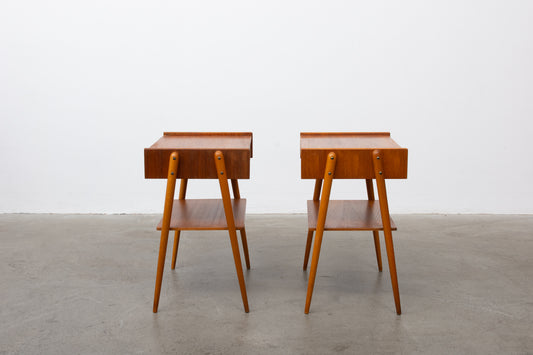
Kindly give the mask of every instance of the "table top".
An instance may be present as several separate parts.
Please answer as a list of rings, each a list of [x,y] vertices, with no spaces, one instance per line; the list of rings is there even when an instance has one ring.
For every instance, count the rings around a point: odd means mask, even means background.
[[[390,137],[390,133],[386,132],[372,132],[364,133],[348,132],[344,133],[333,132],[329,133],[301,133],[301,149],[360,149],[384,149],[402,148]]]
[[[389,132],[331,132],[329,133],[301,133],[300,150],[302,179],[323,179],[327,155],[331,152],[335,152],[337,156],[335,178],[348,179],[370,179],[375,178],[374,174],[372,152],[378,148],[382,153],[385,178],[407,178],[407,149],[400,146],[391,138]]]
[[[165,134],[148,149],[161,149],[166,150],[168,149],[179,150],[249,150],[252,156],[252,133],[248,132],[163,132]]]
[[[178,152],[178,178],[196,178],[203,179],[218,178],[214,161],[214,153],[219,150],[223,152],[226,169],[227,177],[231,179],[248,179],[250,161],[253,151],[253,136],[251,132],[164,132],[162,137],[144,151],[145,163],[145,178],[167,178],[169,157],[172,152]]]

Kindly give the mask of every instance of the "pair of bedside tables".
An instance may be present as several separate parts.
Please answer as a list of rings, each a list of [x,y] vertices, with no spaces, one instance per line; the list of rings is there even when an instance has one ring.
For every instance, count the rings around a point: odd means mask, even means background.
[[[382,272],[379,231],[383,230],[397,315],[401,313],[400,300],[392,235],[396,227],[389,215],[385,179],[407,179],[407,149],[401,147],[391,139],[389,133],[301,133],[301,179],[315,179],[313,199],[307,202],[308,216],[308,230],[303,267],[306,271],[313,244],[305,309],[305,314],[309,313],[324,230],[368,230],[373,232],[378,268]],[[246,266],[250,270],[250,264],[245,227],[245,217],[246,199],[241,199],[238,184],[238,179],[249,179],[252,154],[252,133],[195,133],[165,132],[163,136],[149,148],[145,148],[145,178],[167,179],[163,217],[157,228],[161,233],[153,309],[154,314],[158,309],[163,273],[170,230],[175,230],[171,268],[175,268],[181,230],[228,230],[245,313],[249,308],[237,236],[239,230],[242,242]],[[366,179],[368,200],[329,200],[333,179]],[[186,199],[187,179],[218,179],[221,192],[221,199]],[[174,200],[177,178],[180,179],[179,198]],[[373,179],[377,181],[378,201],[374,198]],[[231,182],[233,198],[229,195]]]

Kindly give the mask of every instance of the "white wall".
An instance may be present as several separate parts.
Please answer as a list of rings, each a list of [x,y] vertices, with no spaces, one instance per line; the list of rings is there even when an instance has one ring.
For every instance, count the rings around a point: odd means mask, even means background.
[[[89,212],[118,213],[161,212],[165,182],[143,179],[143,150],[167,131],[254,131],[253,179],[242,182],[241,193],[248,198],[248,212],[304,212],[305,200],[312,195],[313,182],[299,180],[299,131],[390,131],[397,142],[409,149],[409,178],[388,184],[392,213],[432,212],[449,213],[533,213],[533,149],[530,141],[533,131],[533,2],[508,0],[386,1],[235,0],[185,1],[141,1],[1,0],[0,9],[0,212]],[[334,184],[333,196],[364,197],[364,181],[339,181]],[[218,196],[216,181],[190,183],[189,196]]]

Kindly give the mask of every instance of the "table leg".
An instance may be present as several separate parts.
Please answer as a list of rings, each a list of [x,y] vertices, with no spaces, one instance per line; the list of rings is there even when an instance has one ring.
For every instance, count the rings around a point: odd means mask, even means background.
[[[313,230],[309,228],[308,232],[306,245],[304,258],[303,269],[303,270],[307,270],[308,261],[310,253],[313,236]],[[322,184],[322,179],[316,179],[315,184],[313,198],[314,201],[318,201],[320,197],[320,195]]]
[[[157,313],[160,295],[163,273],[167,247],[170,224],[174,199],[175,187],[177,174],[178,162],[179,161],[177,152],[173,152],[170,156],[169,167],[167,179],[167,184],[161,233],[156,280],[154,297],[153,312]]]
[[[331,190],[332,182],[334,176],[336,163],[336,154],[332,152],[328,154],[326,165],[326,168],[324,178],[324,185],[320,201],[316,230],[316,234],[313,248],[313,252],[309,277],[305,309],[305,314],[308,314],[315,282],[318,263],[322,240]]]
[[[171,267],[174,271],[176,265],[178,248],[179,244],[180,236],[180,230],[176,230],[175,233],[173,249],[173,253]],[[188,179],[181,179],[180,185],[179,198],[181,200],[185,199],[187,186]]]
[[[248,313],[249,309],[247,296],[240,254],[237,238],[236,230],[230,195],[228,182],[223,155],[221,151],[216,151],[214,155],[220,186],[224,208],[234,259],[238,279],[245,312]]]
[[[243,229],[240,229],[241,238],[243,246],[243,250],[245,258],[246,265],[248,270],[250,269],[250,262],[249,257],[247,240],[245,228],[241,228]],[[234,199],[240,199],[240,193],[239,189],[238,180],[236,179],[231,179],[231,183],[234,197]]]
[[[379,237],[379,231],[375,230],[374,229],[373,233],[375,249],[378,267],[379,272],[382,272],[382,264],[381,251]],[[366,184],[368,199],[370,201],[374,201],[375,199],[372,179],[366,179]]]
[[[231,183],[234,197],[236,199],[240,199],[240,193],[238,184],[238,180],[236,179],[231,179]]]
[[[250,267],[250,264],[248,248],[247,239],[246,235],[245,228],[241,228],[243,229],[240,229],[241,239],[242,241],[244,254],[245,258],[246,266],[249,271]]]
[[[180,236],[180,230],[175,230],[174,242],[173,247],[173,253],[172,258],[171,269],[174,270],[176,265],[178,248],[179,244]]]
[[[303,271],[307,269],[308,261],[310,253],[313,236],[313,231],[314,230],[310,229],[308,231],[304,259],[303,267]]]
[[[322,184],[322,179],[316,179],[315,184],[313,196],[313,199],[314,201],[318,201],[320,197],[320,195]]]
[[[374,172],[375,172],[380,208],[382,221],[383,225],[387,254],[392,286],[397,314],[400,315],[401,311],[400,299],[397,274],[391,226],[388,205],[385,181],[383,167],[383,158],[382,153],[378,150],[373,151]]]
[[[188,179],[181,179],[180,183],[179,198],[180,199],[182,200],[185,199],[186,195],[187,187],[188,183]]]

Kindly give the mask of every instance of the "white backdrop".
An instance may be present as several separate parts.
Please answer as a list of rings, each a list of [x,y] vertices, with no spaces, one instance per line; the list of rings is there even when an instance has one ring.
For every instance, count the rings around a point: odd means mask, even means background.
[[[391,213],[533,213],[533,146],[530,141],[533,131],[533,2],[508,0],[386,1],[239,0],[181,1],[141,1],[1,0],[0,5],[0,212],[109,213],[161,212],[165,186],[163,180],[143,180],[143,150],[160,137],[163,131],[253,131],[254,149],[251,180],[241,182],[241,194],[248,198],[248,213],[305,212],[305,200],[312,196],[313,182],[299,179],[299,131],[390,131],[394,140],[409,150],[409,178],[388,183]],[[364,181],[335,181],[333,197],[365,197]],[[217,181],[190,182],[190,197],[218,196]]]

